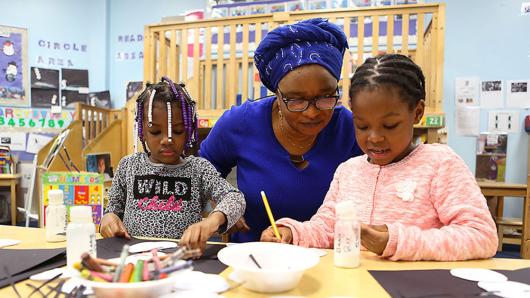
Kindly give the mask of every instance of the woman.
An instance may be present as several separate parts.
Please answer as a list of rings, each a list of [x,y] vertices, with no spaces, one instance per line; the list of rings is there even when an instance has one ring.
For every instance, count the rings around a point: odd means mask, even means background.
[[[247,207],[244,218],[235,226],[242,232],[233,234],[231,242],[259,241],[262,230],[270,226],[260,194],[262,190],[266,193],[273,213],[277,218],[288,217],[303,221],[309,219],[322,203],[336,168],[344,161],[361,153],[355,141],[351,112],[337,103],[339,98],[338,87],[344,53],[348,46],[346,37],[339,27],[323,19],[318,18],[280,27],[268,33],[255,51],[254,59],[263,84],[276,95],[253,102],[249,101],[224,113],[201,145],[200,154],[214,165],[225,177],[237,165],[237,182],[247,201]]]

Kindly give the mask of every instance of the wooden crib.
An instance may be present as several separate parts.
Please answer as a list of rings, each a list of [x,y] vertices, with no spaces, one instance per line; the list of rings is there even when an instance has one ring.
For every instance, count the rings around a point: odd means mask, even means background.
[[[342,27],[349,38],[350,49],[345,53],[341,84],[343,97],[342,102],[346,102],[351,77],[356,67],[368,57],[384,53],[399,53],[408,55],[423,67],[426,77],[426,114],[442,114],[445,4],[419,4],[408,5],[329,10],[289,12],[207,20],[149,25],[145,26],[144,53],[144,82],[157,82],[165,75],[186,84],[192,96],[198,101],[199,117],[214,119],[231,106],[240,104],[249,99],[256,99],[268,93],[260,82],[253,61],[253,52],[267,32],[282,24],[289,24],[305,19],[320,17],[326,18]],[[212,122],[199,124],[203,126],[212,126]]]

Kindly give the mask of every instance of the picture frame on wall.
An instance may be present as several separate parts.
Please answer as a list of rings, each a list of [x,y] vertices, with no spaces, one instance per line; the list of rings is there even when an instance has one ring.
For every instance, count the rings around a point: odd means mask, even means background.
[[[28,41],[27,34],[27,29],[0,25],[0,105],[9,106],[29,106],[29,76],[27,56]]]

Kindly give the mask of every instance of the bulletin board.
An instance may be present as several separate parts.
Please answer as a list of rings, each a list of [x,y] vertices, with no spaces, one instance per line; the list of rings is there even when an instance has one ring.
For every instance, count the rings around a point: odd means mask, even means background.
[[[45,172],[42,177],[42,192],[43,196],[41,202],[40,226],[45,227],[45,215],[48,204],[48,190],[53,189],[61,189],[64,193],[64,203],[67,209],[67,217],[69,222],[69,211],[72,206],[86,205],[91,206],[92,210],[93,221],[96,225],[100,224],[103,211],[104,177],[103,175],[96,173],[80,172],[82,173],[60,172]]]
[[[27,49],[28,45],[27,38],[27,30],[25,29],[0,25],[0,105],[9,106],[29,106],[29,98],[28,94],[29,88],[29,83],[27,59]]]

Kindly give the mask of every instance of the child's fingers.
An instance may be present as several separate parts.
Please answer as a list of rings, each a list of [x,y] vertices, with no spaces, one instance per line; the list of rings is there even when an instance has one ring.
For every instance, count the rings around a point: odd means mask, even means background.
[[[189,248],[190,248],[189,243],[190,232],[190,228],[187,228],[184,232],[180,240],[179,245],[181,246],[185,246]]]
[[[130,240],[131,238],[131,236],[129,234],[122,221],[119,221],[118,223],[119,229],[118,233],[119,233],[121,237],[125,237],[125,238]]]
[[[280,240],[276,238],[272,230],[273,229],[267,229],[263,231],[261,236],[260,241],[265,242],[280,242]]]

